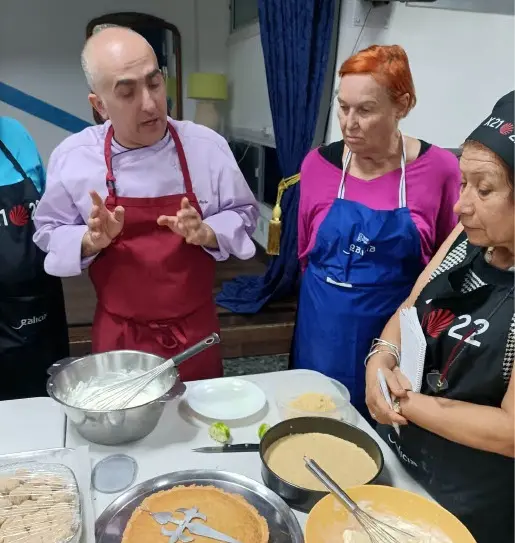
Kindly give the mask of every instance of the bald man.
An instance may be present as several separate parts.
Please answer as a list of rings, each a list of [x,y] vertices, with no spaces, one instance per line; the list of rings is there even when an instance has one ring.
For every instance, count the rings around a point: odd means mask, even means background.
[[[212,295],[216,263],[233,255],[241,259],[251,258],[256,250],[251,238],[258,216],[257,204],[225,140],[210,129],[185,121],[168,119],[165,83],[152,48],[142,36],[126,28],[107,28],[92,36],[83,49],[82,64],[91,92],[88,100],[106,122],[69,137],[58,146],[50,158],[47,176],[47,188],[35,215],[36,232],[33,240],[46,253],[45,266],[47,273],[62,277],[78,275],[87,267],[97,294],[97,304],[92,333],[93,351],[97,353],[119,349],[132,349],[170,357],[220,328]],[[182,380],[211,378],[223,375],[219,348],[213,347],[180,367]]]

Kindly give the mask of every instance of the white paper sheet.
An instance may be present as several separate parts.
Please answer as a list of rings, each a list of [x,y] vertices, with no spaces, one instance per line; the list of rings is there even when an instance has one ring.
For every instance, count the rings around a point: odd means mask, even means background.
[[[416,309],[413,307],[401,309],[400,314],[401,343],[400,362],[400,371],[407,377],[411,384],[413,392],[420,392],[421,388],[425,361],[426,347],[427,346],[424,334],[419,321]]]

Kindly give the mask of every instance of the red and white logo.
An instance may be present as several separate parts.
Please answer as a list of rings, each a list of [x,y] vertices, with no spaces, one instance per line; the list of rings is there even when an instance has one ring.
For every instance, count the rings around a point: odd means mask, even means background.
[[[16,226],[22,227],[26,225],[29,221],[29,214],[25,207],[21,205],[15,205],[9,212],[9,218],[10,222]]]
[[[509,135],[513,133],[514,127],[513,123],[511,123],[507,122],[509,123],[504,123],[499,129],[500,134],[505,135]]]
[[[455,316],[452,312],[447,309],[437,309],[426,313],[423,317],[421,325],[426,330],[427,334],[436,339],[445,330],[453,323]]]

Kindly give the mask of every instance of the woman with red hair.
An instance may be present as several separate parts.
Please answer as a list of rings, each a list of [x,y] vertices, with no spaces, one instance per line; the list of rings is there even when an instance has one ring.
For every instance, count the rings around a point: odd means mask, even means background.
[[[457,159],[453,154],[427,142],[401,134],[398,123],[415,107],[416,95],[407,55],[400,46],[376,46],[357,53],[344,62],[339,72],[338,113],[343,139],[310,152],[301,168],[299,216],[299,257],[303,272],[292,356],[292,367],[317,370],[343,383],[350,391],[353,404],[365,415],[365,359],[371,343],[403,300],[407,298],[418,276],[457,223],[452,208],[459,196],[460,174]]]

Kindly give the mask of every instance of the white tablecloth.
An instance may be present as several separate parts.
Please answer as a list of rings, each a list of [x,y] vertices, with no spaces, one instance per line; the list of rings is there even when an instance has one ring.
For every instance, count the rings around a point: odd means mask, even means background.
[[[215,445],[208,435],[208,427],[211,421],[200,420],[189,408],[183,399],[179,404],[173,402],[166,406],[165,411],[156,429],[148,437],[137,443],[116,447],[109,447],[90,444],[68,425],[66,437],[66,446],[74,448],[83,445],[89,445],[94,464],[106,456],[117,453],[124,453],[130,455],[137,461],[139,468],[136,484],[157,476],[176,471],[196,469],[212,469],[235,472],[261,482],[260,461],[258,454],[253,452],[213,454],[193,453],[192,449],[196,447]],[[292,371],[262,374],[243,377],[261,387],[269,399],[267,409],[250,420],[241,421],[238,425],[231,424],[231,431],[234,443],[257,442],[257,430],[262,421],[274,426],[280,419],[274,400],[276,390],[288,387],[288,379],[295,373],[306,372],[306,370],[294,370]],[[424,490],[409,476],[396,457],[367,422],[361,416],[358,426],[373,436],[380,444],[385,458],[385,466],[381,482],[418,493],[428,497]],[[95,511],[98,516],[117,496],[94,492]],[[306,515],[296,512],[298,520],[304,527]]]
[[[64,447],[66,422],[64,413],[56,402],[49,398],[31,398],[29,399],[4,401],[0,403],[0,454],[4,454],[43,449]]]

